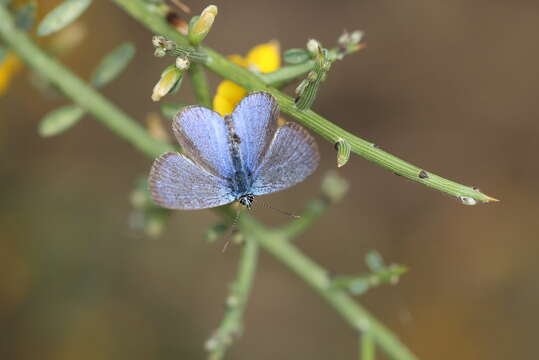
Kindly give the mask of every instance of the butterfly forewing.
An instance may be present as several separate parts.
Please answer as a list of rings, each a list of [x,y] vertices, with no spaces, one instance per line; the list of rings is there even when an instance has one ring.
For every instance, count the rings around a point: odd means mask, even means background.
[[[282,190],[292,186],[302,181],[311,174],[312,174],[317,167],[319,162],[319,155],[317,146],[314,139],[307,131],[297,124],[293,123],[287,123],[278,129],[266,153],[254,175],[254,182],[251,190],[254,195],[262,195]]]
[[[155,160],[150,173],[149,180],[149,186],[152,197],[157,204],[165,208],[191,210],[209,208],[226,204],[235,200],[231,193],[228,183],[223,179],[212,174],[198,166],[188,159],[178,153],[166,153]]]
[[[244,98],[237,106],[232,115],[234,130],[239,139],[239,145],[242,161],[245,169],[252,172],[258,167],[271,142],[276,130],[276,123],[279,113],[278,106],[274,98],[270,94],[261,92],[255,92]]]
[[[200,106],[190,106],[178,113],[175,118],[173,124],[173,131],[184,153],[197,164],[203,167],[213,174],[219,177],[226,178],[232,177],[234,170],[230,156],[229,137],[226,125],[222,117],[216,112]]]

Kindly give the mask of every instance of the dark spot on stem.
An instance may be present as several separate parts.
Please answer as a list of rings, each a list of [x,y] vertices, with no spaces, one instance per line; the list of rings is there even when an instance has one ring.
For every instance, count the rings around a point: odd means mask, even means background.
[[[427,172],[423,170],[422,169],[419,173],[419,178],[424,179],[430,178],[429,177],[429,176]]]

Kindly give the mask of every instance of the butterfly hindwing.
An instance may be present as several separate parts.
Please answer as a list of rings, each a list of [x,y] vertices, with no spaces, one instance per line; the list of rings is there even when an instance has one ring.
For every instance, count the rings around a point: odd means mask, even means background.
[[[235,132],[239,139],[239,146],[243,164],[246,169],[253,172],[260,163],[269,146],[277,128],[276,123],[279,112],[278,106],[274,98],[270,94],[262,92],[256,92],[250,94],[243,99],[235,109],[232,115],[232,119]]]
[[[227,128],[223,118],[216,112],[200,106],[190,106],[185,108],[176,115],[173,122],[173,131],[184,153],[197,164],[201,166],[216,176],[224,178],[228,178],[232,177],[234,170],[230,156],[229,139]]]
[[[295,123],[287,123],[278,129],[266,153],[259,166],[255,171],[254,176],[254,182],[251,189],[254,195],[261,195],[271,193],[285,189],[294,185],[302,181],[311,174],[312,174],[317,167],[319,162],[319,155],[317,146],[313,137],[303,128]]]
[[[182,155],[178,153],[165,153],[154,161],[149,178],[149,186],[152,197],[157,204],[165,208],[191,210],[209,208],[226,204],[235,200],[227,183],[225,180],[210,173],[198,166]]]

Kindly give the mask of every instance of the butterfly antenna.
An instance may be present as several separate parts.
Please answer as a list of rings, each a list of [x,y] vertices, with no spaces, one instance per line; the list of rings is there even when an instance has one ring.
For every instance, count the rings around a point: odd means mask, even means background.
[[[238,208],[235,216],[231,224],[229,229],[226,234],[225,237],[227,239],[223,247],[222,252],[224,253],[228,247],[231,241],[231,238],[235,230],[237,230],[237,225],[239,218],[241,209],[239,208]]]
[[[257,202],[259,202],[265,207],[269,209],[273,210],[286,216],[288,216],[297,219],[301,218],[301,216],[288,212],[278,209],[273,207],[263,200],[257,199]]]

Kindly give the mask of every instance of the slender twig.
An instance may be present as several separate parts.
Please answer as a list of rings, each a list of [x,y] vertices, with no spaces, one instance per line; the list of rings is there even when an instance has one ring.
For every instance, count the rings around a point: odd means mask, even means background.
[[[233,63],[223,56],[207,47],[200,47],[207,55],[205,65],[211,70],[223,77],[236,83],[249,91],[267,91],[274,95],[278,102],[282,111],[292,116],[304,125],[320,135],[333,144],[342,138],[349,143],[353,152],[385,168],[394,173],[456,197],[464,197],[483,202],[492,202],[497,200],[482,193],[475,187],[465,186],[426,171],[382,150],[373,143],[349,133],[311,110],[302,111],[296,108],[293,99],[274,88],[267,85],[261,77]],[[157,14],[149,13],[145,2],[141,0],[112,0],[153,32],[167,37],[182,46],[189,46],[185,37],[169,26],[165,20]]]
[[[0,38],[32,68],[40,73],[53,84],[62,90],[66,97],[82,106],[100,122],[110,128],[120,137],[127,141],[152,158],[166,151],[174,151],[171,146],[153,139],[142,127],[66,68],[39,49],[24,33],[16,29],[9,13],[4,6],[0,5]],[[376,320],[362,306],[357,303],[343,290],[331,288],[326,271],[303,254],[276,231],[272,231],[265,228],[249,216],[242,216],[239,226],[253,240],[292,270],[303,280],[316,290],[319,295],[329,302],[342,317],[356,330],[364,330],[368,328],[375,340],[385,352],[389,354],[391,358],[401,360],[411,360],[416,359],[414,355],[400,343],[394,335]]]
[[[28,65],[48,79],[70,99],[99,119],[107,118],[103,123],[119,136],[125,139],[139,150],[150,156],[155,157],[165,152],[174,150],[172,146],[152,138],[143,127],[133,121],[130,117],[75,75],[69,71],[58,62],[40,49],[22,32],[16,29],[13,21],[5,7],[0,4],[0,34],[6,45],[10,46]]]
[[[359,335],[360,337],[359,341],[360,347],[359,351],[360,357],[361,360],[375,360],[375,347],[374,340],[370,332],[369,331],[365,331]]]
[[[251,217],[242,217],[239,226],[242,231],[251,235],[259,244],[263,248],[284,264],[309,285],[336,310],[349,325],[357,331],[369,331],[376,342],[391,358],[401,360],[412,360],[416,358],[387,328],[380,323],[365,309],[359,304],[344,290],[332,287],[327,271],[303,254],[286,238],[277,232],[266,229]]]
[[[243,328],[242,320],[245,308],[252,285],[256,268],[258,256],[258,245],[254,240],[246,239],[246,243],[243,247],[236,279],[231,285],[230,293],[226,301],[227,309],[221,324],[206,344],[207,349],[209,353],[209,360],[219,360],[223,358],[225,352],[236,336],[241,335]]]
[[[209,86],[207,80],[206,76],[205,71],[202,65],[193,62],[190,66],[189,70],[191,82],[193,85],[195,95],[198,104],[208,108],[212,108],[212,104]]]
[[[262,73],[258,76],[268,85],[276,88],[280,88],[287,84],[291,81],[306,74],[314,67],[315,61],[313,60],[309,60],[301,64],[285,66],[277,70],[270,73]]]

